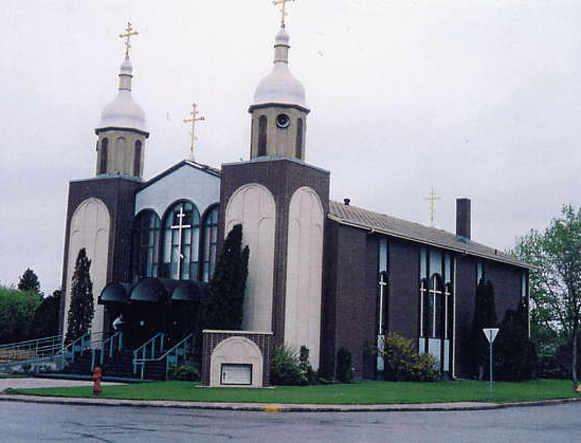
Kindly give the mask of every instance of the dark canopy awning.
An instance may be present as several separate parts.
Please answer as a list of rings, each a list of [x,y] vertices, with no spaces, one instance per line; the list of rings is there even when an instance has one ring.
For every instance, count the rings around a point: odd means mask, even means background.
[[[131,291],[130,298],[131,302],[143,302],[158,303],[167,300],[168,296],[167,290],[158,278],[145,278],[136,283]]]
[[[111,283],[104,288],[100,295],[98,299],[98,303],[100,304],[112,302],[117,303],[129,303],[131,289],[132,285],[128,283],[117,282],[115,283]]]
[[[198,303],[204,299],[207,291],[207,286],[204,282],[188,281],[180,281],[171,294],[171,302],[193,302]]]
[[[171,302],[185,302],[198,303],[205,299],[207,295],[207,284],[203,282],[199,282],[187,280],[177,280],[147,277],[142,279],[134,285],[129,283],[119,282],[111,283],[104,288],[99,297],[99,304],[112,303],[119,303],[142,302],[150,303]]]

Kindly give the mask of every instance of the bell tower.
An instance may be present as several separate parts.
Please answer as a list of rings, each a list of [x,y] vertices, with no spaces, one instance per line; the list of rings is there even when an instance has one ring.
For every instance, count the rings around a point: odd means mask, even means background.
[[[265,157],[281,157],[294,158],[305,161],[305,141],[307,117],[310,111],[306,104],[306,94],[303,85],[291,73],[289,69],[289,38],[284,20],[286,15],[286,0],[283,3],[283,18],[280,29],[276,36],[275,47],[274,65],[271,73],[262,80],[255,91],[254,101],[249,110],[252,117],[252,129],[250,158]]]
[[[94,132],[98,135],[96,175],[123,175],[136,177],[141,179],[143,174],[145,140],[149,137],[145,124],[145,115],[142,109],[133,99],[131,95],[133,72],[133,67],[129,57],[129,51],[131,47],[129,43],[130,37],[138,34],[129,23],[126,32],[119,36],[126,39],[126,50],[125,59],[120,68],[118,94],[116,98],[103,109],[99,125]]]
[[[306,345],[310,352],[310,362],[314,369],[318,368],[320,359],[323,253],[325,221],[329,203],[329,172],[305,163],[306,118],[310,111],[306,104],[305,88],[288,70],[289,37],[285,27],[286,5],[290,0],[278,0],[273,3],[282,7],[282,24],[276,37],[274,66],[270,74],[259,83],[249,110],[252,117],[252,136],[250,161],[222,165],[221,196],[219,238],[223,239],[234,226],[241,224],[243,231],[243,243],[250,248],[249,269],[243,312],[243,328],[248,331],[273,332],[275,343],[289,345],[296,349]]]

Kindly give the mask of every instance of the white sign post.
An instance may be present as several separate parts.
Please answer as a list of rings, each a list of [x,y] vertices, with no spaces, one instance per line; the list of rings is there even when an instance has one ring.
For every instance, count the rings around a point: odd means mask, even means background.
[[[483,328],[483,332],[489,342],[490,356],[490,398],[492,399],[494,398],[493,377],[493,343],[498,333],[499,329],[497,328]]]

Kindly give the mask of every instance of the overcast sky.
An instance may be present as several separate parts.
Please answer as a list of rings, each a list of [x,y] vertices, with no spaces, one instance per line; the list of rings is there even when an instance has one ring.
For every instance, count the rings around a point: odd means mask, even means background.
[[[455,232],[455,198],[472,198],[473,240],[501,249],[512,247],[516,238],[532,228],[543,229],[565,203],[580,206],[581,72],[581,0],[299,0],[290,5],[291,71],[305,85],[310,108],[306,146],[306,161],[331,171],[331,199],[350,197],[352,204],[429,225],[430,211],[426,198],[432,186],[440,197],[435,218],[436,227]],[[249,157],[250,118],[247,112],[257,83],[270,71],[279,16],[270,0],[114,0],[2,0],[0,11],[0,284],[14,284],[27,266],[35,270],[46,293],[60,287],[68,181],[95,176],[95,130],[102,108],[116,96],[118,70],[125,52],[119,36],[129,19],[140,33],[133,41],[132,59],[134,67],[133,97],[144,108],[151,135],[146,145],[145,178],[150,178],[189,155],[189,130],[182,122],[195,100],[206,119],[199,129],[198,161],[215,166]]]

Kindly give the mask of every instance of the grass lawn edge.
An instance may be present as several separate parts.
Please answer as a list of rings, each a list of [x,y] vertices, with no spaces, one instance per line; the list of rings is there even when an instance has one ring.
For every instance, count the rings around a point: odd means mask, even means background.
[[[130,385],[104,386],[104,393],[100,396],[93,396],[91,386],[66,388],[6,389],[3,394],[30,396],[39,396],[75,399],[73,398],[143,401],[166,401],[197,403],[228,403],[306,405],[354,406],[394,405],[449,404],[465,402],[476,403],[492,403],[500,405],[534,403],[554,401],[573,401],[581,398],[570,389],[570,382],[566,380],[537,380],[532,382],[520,383],[496,383],[496,398],[491,401],[488,394],[488,382],[460,381],[433,383],[400,383],[367,381],[355,384],[300,387],[278,387],[272,390],[256,390],[240,388],[220,388],[194,389],[195,384],[188,382],[165,382]]]

